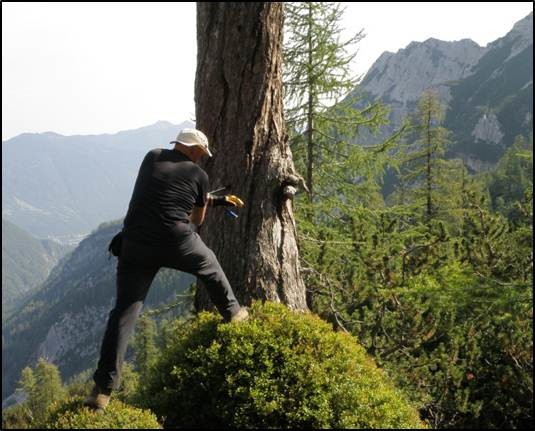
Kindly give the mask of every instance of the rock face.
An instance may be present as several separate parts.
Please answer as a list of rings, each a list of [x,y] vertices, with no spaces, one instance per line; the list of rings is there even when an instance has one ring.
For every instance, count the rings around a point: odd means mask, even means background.
[[[519,54],[527,48],[533,45],[533,12],[524,19],[516,23],[513,28],[508,34],[506,38],[516,40],[511,50],[510,54],[506,60],[509,60]],[[501,39],[500,41],[497,43],[501,43]]]
[[[442,103],[447,107],[444,125],[453,133],[452,144],[446,156],[470,160],[469,166],[479,169],[486,169],[493,166],[518,134],[529,135],[533,130],[533,13],[519,21],[507,35],[483,47],[468,39],[452,42],[429,39],[424,42],[413,42],[396,53],[384,52],[373,65],[353,95],[360,98],[357,106],[361,108],[373,102],[380,100],[390,108],[390,126],[383,127],[376,136],[364,131],[357,136],[357,142],[363,145],[377,144],[398,128],[409,113],[413,112],[423,90],[430,89],[437,91]]]
[[[486,163],[495,164],[507,148],[512,145],[517,135],[529,136],[533,129],[533,13],[516,24],[508,34],[488,45],[484,54],[473,68],[469,76],[451,86],[452,97],[444,125],[454,133],[454,141],[450,151],[451,156],[465,154]]]
[[[488,114],[483,114],[480,118],[478,122],[472,132],[472,136],[474,137],[476,141],[478,140],[486,142],[497,145],[501,145],[504,135],[500,129],[500,124],[496,116],[492,111]]]
[[[423,42],[412,42],[405,49],[401,49],[396,53],[384,52],[374,64],[357,89],[354,95],[366,95],[357,106],[361,108],[375,100],[380,100],[390,108],[389,119],[390,125],[382,128],[378,135],[373,136],[364,129],[358,137],[358,142],[363,145],[376,144],[391,134],[415,108],[418,100],[424,90],[432,88],[437,91],[443,103],[448,104],[452,99],[449,83],[463,79],[470,74],[470,70],[478,61],[486,50],[468,38],[454,42],[446,42],[431,38]]]
[[[478,61],[486,50],[470,39],[453,42],[446,42],[431,38],[423,42],[411,42],[405,49],[401,49],[395,54],[386,51],[373,65],[361,84],[364,89],[372,95],[379,96],[386,101],[397,102],[401,104],[417,100],[425,89],[463,78],[469,75],[471,69]]]
[[[55,323],[51,326],[43,342],[40,343],[34,354],[33,360],[37,361],[41,357],[58,365],[67,365],[64,360],[70,349],[81,358],[94,357],[98,354],[99,345],[93,342],[87,342],[94,339],[104,331],[108,313],[113,307],[112,297],[110,297],[109,305],[105,306],[97,307],[90,305],[75,313],[68,311]]]

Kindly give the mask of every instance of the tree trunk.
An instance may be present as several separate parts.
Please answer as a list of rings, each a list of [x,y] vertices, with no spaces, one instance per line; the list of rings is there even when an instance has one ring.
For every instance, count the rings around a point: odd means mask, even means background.
[[[427,130],[427,151],[426,164],[427,162],[426,171],[427,186],[426,195],[426,215],[427,213],[426,220],[427,224],[431,219],[433,214],[432,201],[432,184],[431,161],[432,150],[431,147],[432,144],[431,139],[431,106],[429,106],[427,114],[427,120],[426,124]]]
[[[307,184],[309,201],[312,205],[313,199],[313,135],[313,101],[312,68],[313,61],[312,56],[312,19],[313,21],[312,12],[312,6],[309,1],[308,6],[308,69],[307,67],[308,74],[307,78],[308,84],[308,94],[307,117]]]
[[[197,2],[197,33],[198,49],[195,87],[196,127],[208,136],[214,157],[208,160],[204,167],[209,176],[212,190],[230,184],[228,192],[239,196],[245,203],[245,207],[236,211],[240,217],[236,219],[227,216],[221,207],[209,208],[202,230],[202,238],[215,253],[225,272],[240,303],[248,306],[253,299],[263,299],[284,303],[293,309],[307,310],[305,288],[299,269],[296,228],[292,208],[292,187],[297,181],[282,113],[282,30],[283,18],[282,3],[259,3]],[[195,304],[197,311],[212,307],[202,283],[198,282]]]

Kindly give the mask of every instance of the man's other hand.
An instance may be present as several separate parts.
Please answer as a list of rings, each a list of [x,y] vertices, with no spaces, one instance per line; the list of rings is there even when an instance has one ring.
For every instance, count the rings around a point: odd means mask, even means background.
[[[244,206],[244,202],[238,197],[234,195],[225,195],[225,200],[230,203],[234,206],[238,208],[242,208]]]

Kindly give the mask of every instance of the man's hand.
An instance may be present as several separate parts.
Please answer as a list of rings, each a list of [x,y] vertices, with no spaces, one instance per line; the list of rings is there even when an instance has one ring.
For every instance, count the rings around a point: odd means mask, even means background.
[[[242,208],[244,206],[244,202],[238,197],[234,195],[215,196],[209,195],[210,203],[211,206],[233,206],[238,208]]]
[[[234,195],[225,195],[225,200],[233,205],[238,208],[242,208],[244,206],[244,202],[238,197]]]

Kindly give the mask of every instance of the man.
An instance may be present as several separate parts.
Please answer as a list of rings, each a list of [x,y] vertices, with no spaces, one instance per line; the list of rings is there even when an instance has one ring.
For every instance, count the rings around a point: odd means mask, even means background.
[[[153,279],[161,267],[168,267],[193,274],[203,281],[214,304],[226,322],[248,319],[248,311],[240,306],[224,273],[215,255],[203,242],[191,225],[202,225],[208,205],[243,206],[243,202],[234,195],[212,196],[208,194],[208,176],[198,164],[206,156],[211,157],[207,138],[201,131],[194,129],[183,129],[176,137],[174,150],[155,149],[149,152],[142,162],[124,223],[122,244],[117,267],[117,302],[109,316],[97,368],[93,376],[95,387],[85,402],[87,406],[97,409],[105,409],[110,399],[111,391],[119,386],[121,368],[128,342]]]

